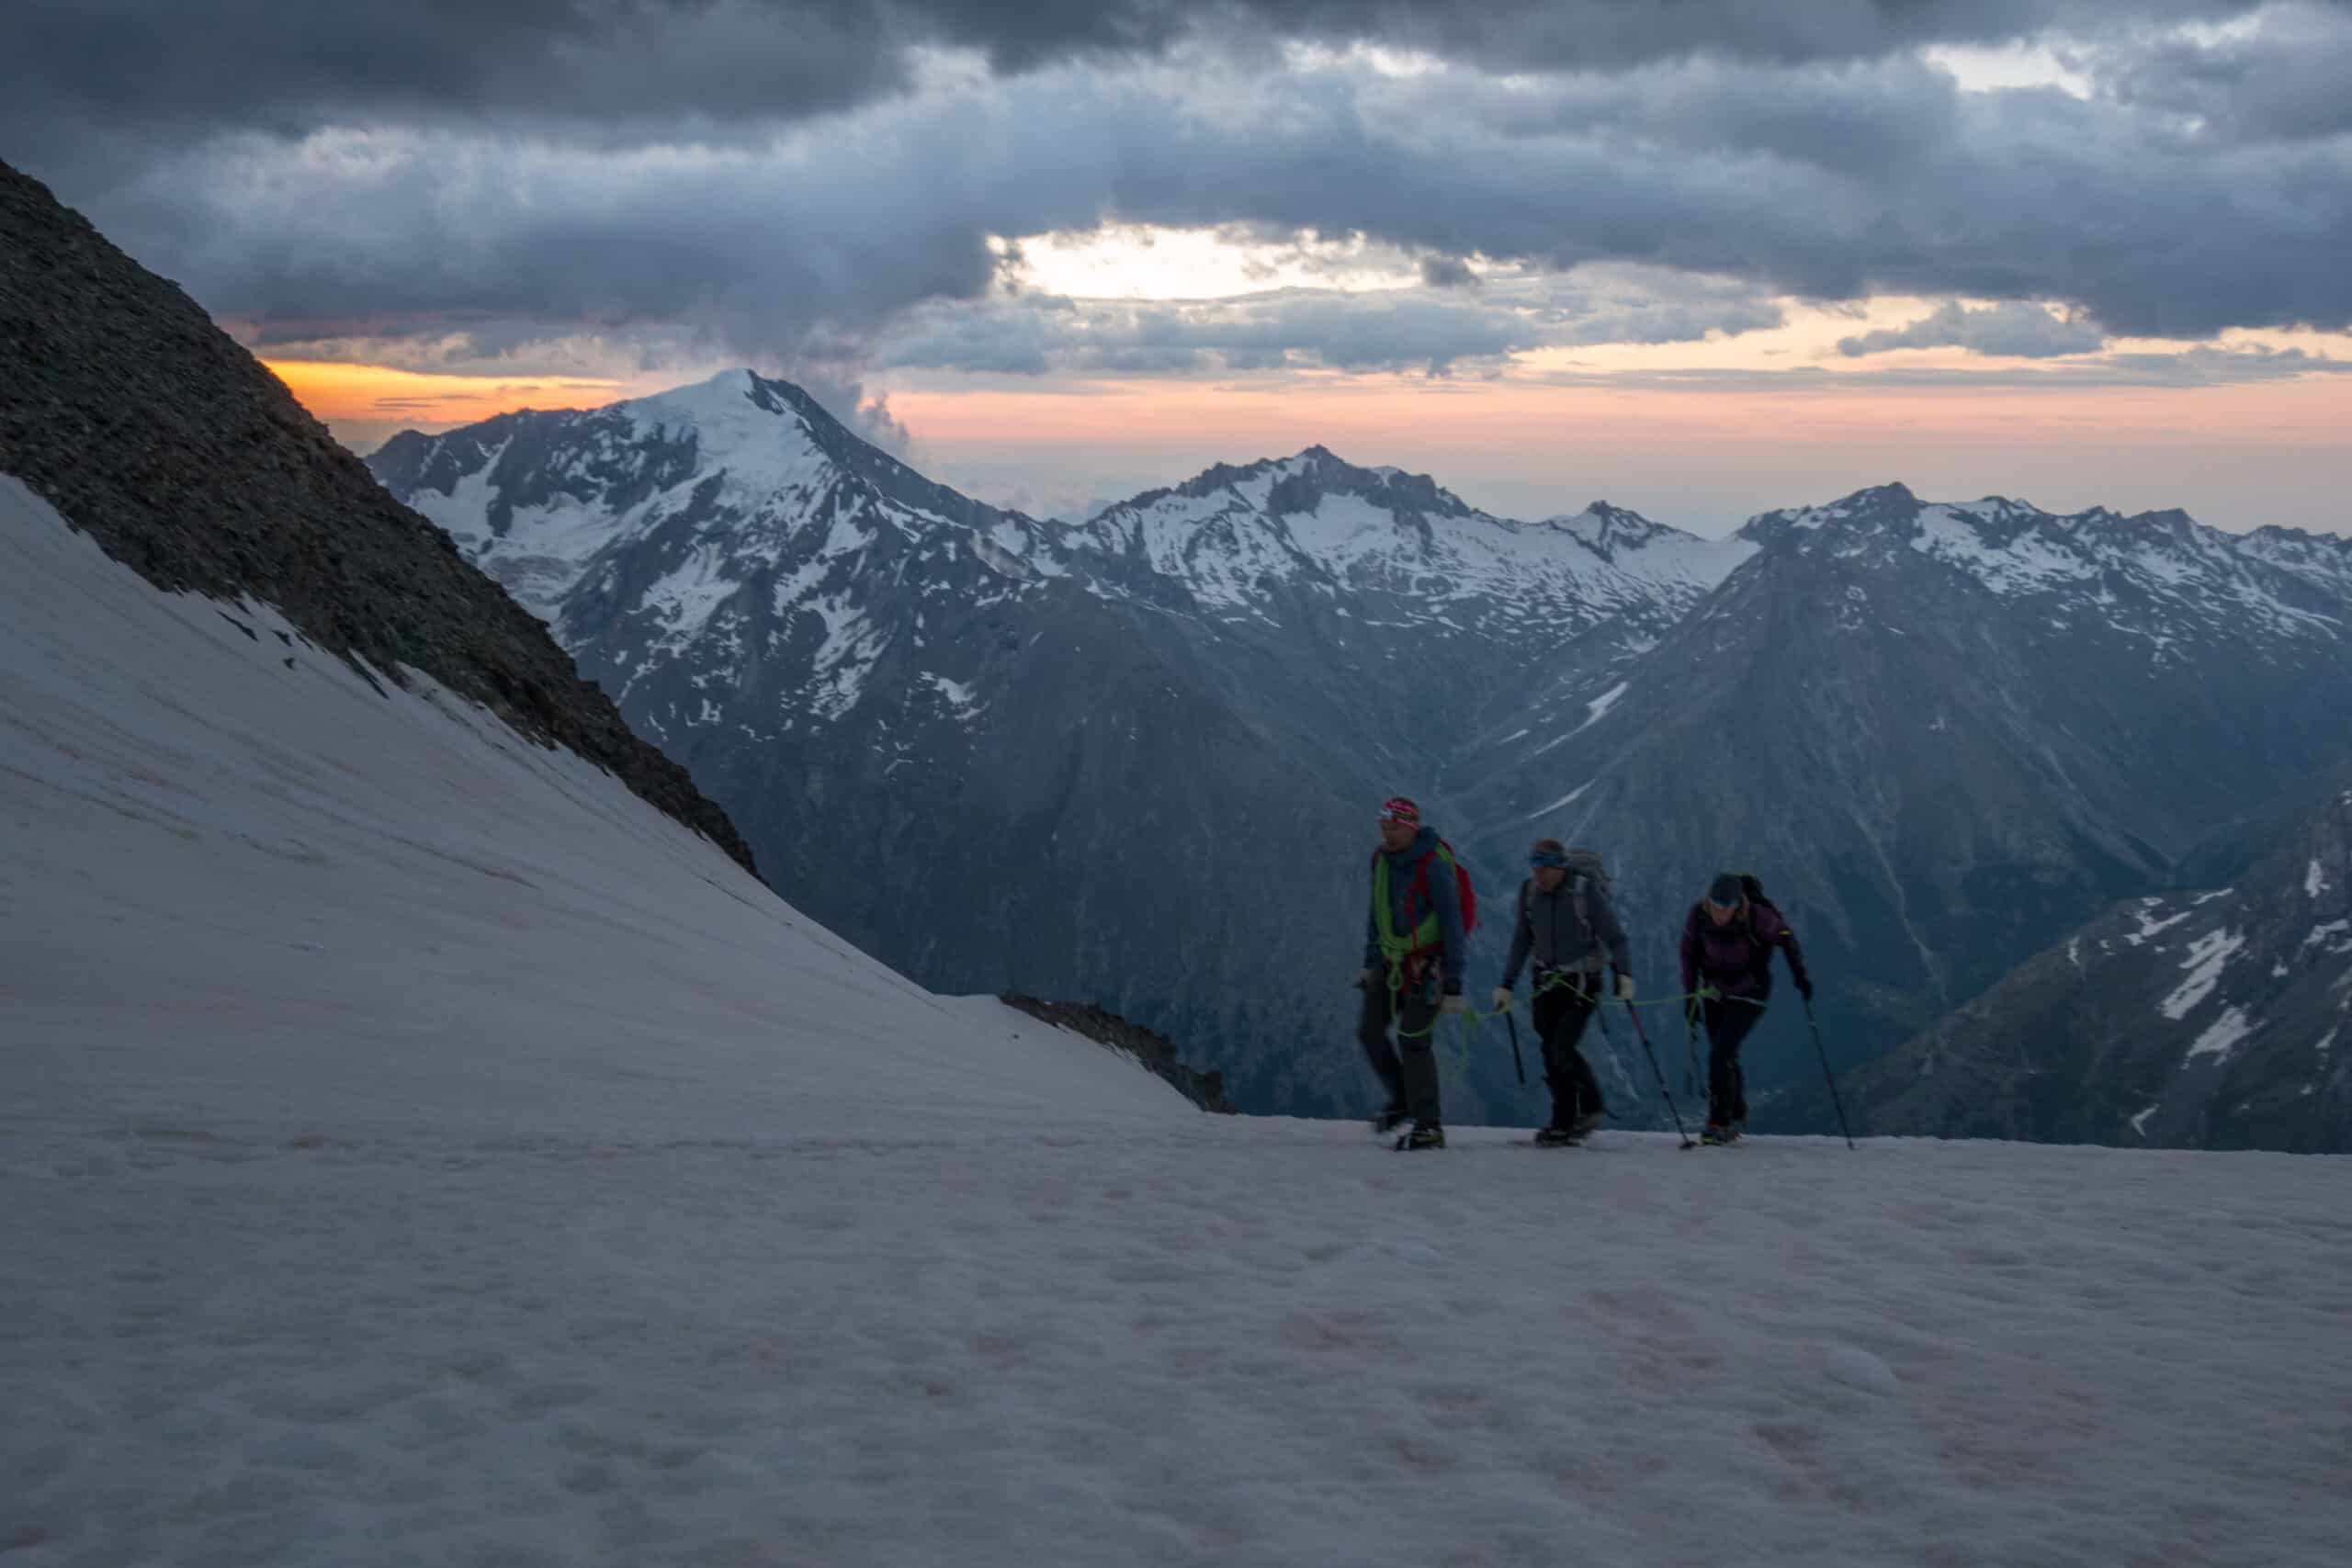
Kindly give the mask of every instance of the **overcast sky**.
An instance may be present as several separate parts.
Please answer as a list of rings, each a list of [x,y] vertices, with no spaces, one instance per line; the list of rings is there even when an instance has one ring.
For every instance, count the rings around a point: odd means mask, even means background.
[[[2352,528],[2352,4],[2345,0],[1776,0],[1235,1],[1230,4],[822,0],[14,0],[0,28],[0,156],[44,179],[143,262],[180,282],[363,451],[404,425],[435,428],[512,406],[592,406],[743,364],[792,377],[939,478],[996,501],[1056,511],[1319,442],[1359,462],[1417,468],[1494,510],[1533,516],[1606,499],[1702,530],[1894,478],[1948,499],[2007,492],[2053,507],[2184,505],[2212,523]]]

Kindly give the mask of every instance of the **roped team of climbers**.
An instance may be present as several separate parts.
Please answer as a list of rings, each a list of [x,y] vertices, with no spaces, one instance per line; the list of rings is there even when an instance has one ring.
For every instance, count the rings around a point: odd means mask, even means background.
[[[1363,961],[1355,983],[1363,994],[1358,1036],[1388,1099],[1373,1125],[1403,1150],[1442,1148],[1445,1143],[1434,1044],[1440,1019],[1470,1013],[1464,991],[1466,931],[1476,922],[1476,896],[1466,874],[1412,799],[1396,795],[1380,808]],[[1613,907],[1601,857],[1547,838],[1535,841],[1517,899],[1515,932],[1491,1011],[1509,1012],[1519,975],[1532,961],[1531,1009],[1552,1106],[1550,1121],[1534,1137],[1541,1145],[1577,1143],[1608,1114],[1599,1079],[1579,1047],[1582,1033],[1606,993],[1632,1009],[1636,994],[1625,932]],[[1680,938],[1682,998],[1690,1032],[1703,1027],[1709,1043],[1707,1121],[1700,1142],[1719,1145],[1737,1140],[1747,1113],[1739,1052],[1770,999],[1772,954],[1781,953],[1808,1008],[1814,990],[1796,936],[1753,877],[1725,873],[1689,911]]]

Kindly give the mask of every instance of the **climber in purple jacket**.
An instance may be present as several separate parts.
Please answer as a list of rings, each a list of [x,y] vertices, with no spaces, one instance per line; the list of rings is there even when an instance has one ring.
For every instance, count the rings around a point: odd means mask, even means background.
[[[1771,958],[1776,950],[1784,955],[1798,993],[1809,1001],[1814,990],[1796,936],[1753,877],[1726,873],[1716,876],[1703,899],[1690,908],[1680,942],[1682,991],[1693,998],[1709,1039],[1709,1114],[1702,1143],[1724,1144],[1736,1140],[1747,1113],[1739,1053],[1742,1043],[1761,1017],[1771,992]]]

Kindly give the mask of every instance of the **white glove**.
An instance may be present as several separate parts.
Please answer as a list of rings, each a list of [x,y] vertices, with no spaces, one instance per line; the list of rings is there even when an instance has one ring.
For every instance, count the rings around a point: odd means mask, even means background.
[[[1490,1001],[1490,1010],[1497,1013],[1508,1012],[1512,1006],[1513,993],[1510,987],[1498,987],[1493,990]]]
[[[1632,976],[1620,973],[1616,978],[1616,996],[1621,1001],[1631,1003],[1635,997],[1635,981]]]
[[[1440,1010],[1442,1014],[1457,1015],[1466,1014],[1470,1010],[1466,998],[1458,993],[1444,996],[1441,1004]]]
[[[1373,969],[1363,968],[1359,970],[1351,984],[1352,987],[1361,991],[1369,989],[1373,977]]]

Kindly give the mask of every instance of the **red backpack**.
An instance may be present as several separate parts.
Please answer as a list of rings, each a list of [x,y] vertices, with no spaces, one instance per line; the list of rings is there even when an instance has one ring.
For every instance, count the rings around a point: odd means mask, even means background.
[[[1417,861],[1404,903],[1407,933],[1410,933],[1419,922],[1413,919],[1414,898],[1418,895],[1425,910],[1434,908],[1428,881],[1430,863],[1442,855],[1453,871],[1464,936],[1476,930],[1478,918],[1476,897],[1470,875],[1446,840],[1440,839],[1436,848]],[[1375,859],[1383,852],[1374,851]],[[1416,953],[1426,950],[1415,948]]]

